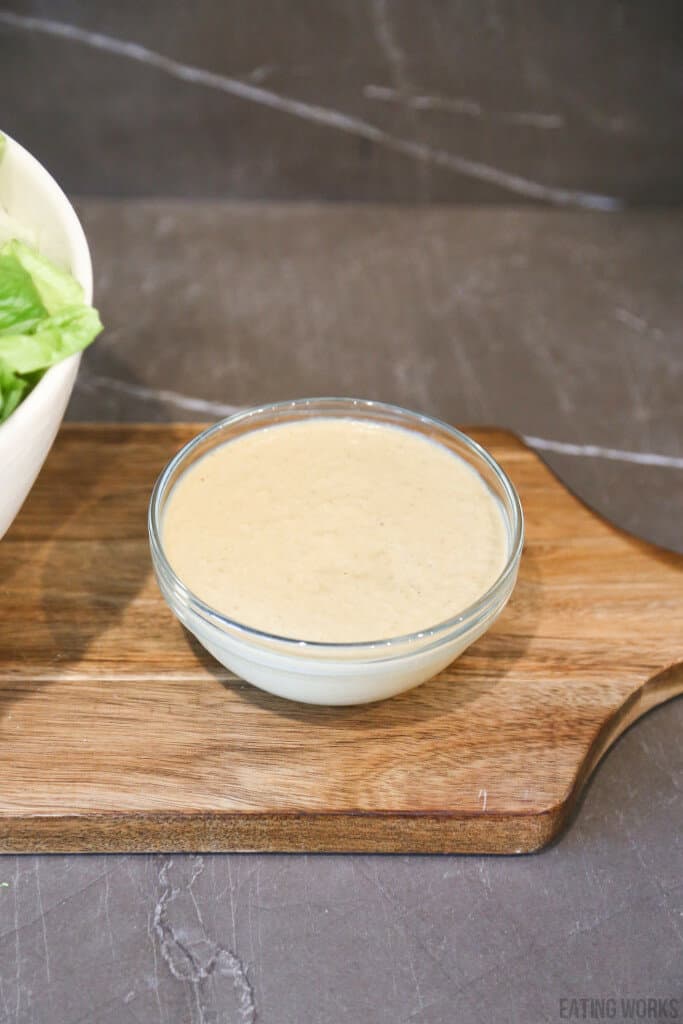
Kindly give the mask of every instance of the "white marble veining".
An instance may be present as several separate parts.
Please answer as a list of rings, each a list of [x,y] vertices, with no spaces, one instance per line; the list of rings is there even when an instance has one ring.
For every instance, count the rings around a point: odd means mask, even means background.
[[[592,444],[578,444],[526,435],[522,435],[524,441],[533,448],[565,455],[593,458],[600,458],[614,461],[677,469],[683,469],[683,458],[659,453],[632,451]]]
[[[172,390],[154,388],[110,377],[82,373],[77,380],[77,387],[83,391],[106,390],[146,401],[162,402],[190,412],[222,417],[228,416],[241,410],[239,406],[203,399],[199,397],[184,395]]]
[[[173,858],[163,862],[157,880],[162,890],[153,912],[153,927],[161,955],[172,977],[191,988],[192,995],[201,1023],[216,1002],[216,982],[224,978],[232,990],[238,1019],[243,1024],[253,1024],[257,1017],[253,991],[244,962],[231,950],[219,945],[208,936],[201,911],[193,892],[193,886],[204,870],[204,859],[200,856],[192,856],[192,872],[188,881],[183,880],[183,871],[177,873],[180,884],[173,884],[170,875],[175,870]],[[227,993],[222,991],[219,997],[225,1006]]]
[[[510,124],[549,130],[562,128],[566,122],[561,114],[526,111],[494,111],[485,109],[477,100],[467,97],[451,97],[419,93],[406,96],[399,90],[384,86],[369,84],[363,88],[363,94],[369,99],[387,103],[403,105],[418,111],[437,111],[477,118],[488,119]]]
[[[548,185],[482,162],[413,140],[394,135],[372,123],[340,111],[280,94],[259,85],[181,62],[140,44],[82,28],[76,25],[47,18],[21,15],[10,11],[0,11],[0,23],[17,30],[42,33],[148,65],[185,82],[214,89],[250,102],[353,135],[422,163],[430,164],[500,188],[513,194],[555,205],[605,211],[619,210],[623,204],[616,197]]]
[[[188,411],[204,413],[218,417],[225,417],[241,411],[244,407],[182,394],[174,391],[149,387],[109,377],[91,375],[84,373],[77,380],[76,388],[86,391],[101,389],[113,391],[139,399],[170,404]],[[683,457],[651,452],[642,452],[620,449],[594,444],[580,444],[523,434],[521,438],[532,448],[570,456],[597,458],[668,468],[683,469]]]

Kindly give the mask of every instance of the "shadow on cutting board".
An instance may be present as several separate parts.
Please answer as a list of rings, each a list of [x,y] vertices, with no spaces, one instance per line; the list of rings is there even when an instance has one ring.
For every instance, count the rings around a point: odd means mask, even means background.
[[[0,716],[30,689],[46,686],[79,664],[95,641],[118,623],[152,572],[147,545],[146,524],[147,504],[153,481],[143,488],[129,471],[130,448],[136,444],[136,434],[129,430],[102,432],[97,445],[83,444],[84,432],[99,426],[79,425],[61,433],[23,509],[0,545]],[[119,374],[132,383],[129,372],[119,367]],[[158,410],[150,410],[150,419],[158,418]],[[114,649],[111,654],[113,664],[117,655]]]

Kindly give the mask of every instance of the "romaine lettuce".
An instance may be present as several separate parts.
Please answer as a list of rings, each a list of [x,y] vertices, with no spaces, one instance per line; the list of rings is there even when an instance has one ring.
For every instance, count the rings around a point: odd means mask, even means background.
[[[98,312],[84,301],[82,288],[71,275],[57,267],[23,242],[13,239],[0,246],[0,422],[7,418],[34,385],[45,370],[61,360],[86,347],[103,330]]]

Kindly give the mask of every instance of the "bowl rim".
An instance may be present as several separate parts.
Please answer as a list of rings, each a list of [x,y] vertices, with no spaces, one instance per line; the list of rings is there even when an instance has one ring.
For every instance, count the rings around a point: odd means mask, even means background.
[[[148,507],[148,532],[153,564],[161,582],[172,588],[176,599],[211,625],[237,633],[241,637],[294,649],[299,653],[367,652],[416,644],[432,646],[450,641],[479,623],[506,592],[506,586],[516,573],[524,542],[524,519],[522,505],[515,487],[505,471],[485,448],[468,435],[442,420],[392,404],[366,399],[330,396],[282,401],[245,408],[209,426],[186,443],[168,462],[155,481]],[[408,423],[394,424],[410,430],[410,422],[422,424],[450,437],[466,447],[473,456],[491,470],[508,499],[512,515],[504,507],[503,516],[511,537],[510,549],[505,565],[492,585],[477,599],[457,614],[419,631],[373,640],[335,642],[299,639],[271,633],[232,619],[198,597],[176,574],[165,555],[161,538],[161,504],[166,495],[170,479],[197,448],[235,424],[293,410],[310,410],[328,418],[336,418],[333,410],[341,407],[358,414],[358,419],[372,419],[372,413],[397,416]],[[256,424],[253,430],[268,428]]]
[[[7,132],[0,129],[0,133],[5,138],[5,150],[2,159],[24,164],[39,181],[42,189],[50,198],[54,206],[60,208],[69,255],[69,269],[83,289],[85,301],[91,304],[93,296],[93,275],[91,255],[83,227],[71,202],[56,180],[38,159]],[[61,393],[64,387],[70,385],[83,353],[77,352],[49,368],[5,422],[0,424],[0,436],[9,435],[12,430],[20,430],[48,402]]]

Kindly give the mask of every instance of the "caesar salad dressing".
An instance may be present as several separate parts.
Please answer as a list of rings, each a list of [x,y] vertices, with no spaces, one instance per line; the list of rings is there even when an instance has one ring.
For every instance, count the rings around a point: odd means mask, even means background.
[[[361,420],[322,417],[255,430],[223,444],[192,465],[177,481],[167,502],[162,527],[164,551],[174,571],[195,595],[233,620],[272,634],[306,640],[333,642],[365,641],[422,631],[456,614],[481,596],[494,582],[507,561],[507,534],[500,506],[479,475],[462,458],[414,431]]]

